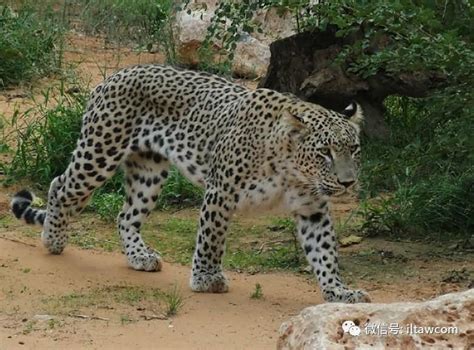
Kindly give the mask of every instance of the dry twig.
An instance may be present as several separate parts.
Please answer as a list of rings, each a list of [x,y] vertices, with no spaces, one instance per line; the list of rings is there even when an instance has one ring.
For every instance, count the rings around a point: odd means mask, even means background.
[[[153,314],[151,315],[141,315],[140,317],[147,321],[152,320],[166,320],[169,318],[164,315],[157,315]]]
[[[0,236],[0,239],[2,239],[16,243],[18,243],[32,247],[34,247],[36,248],[37,246],[33,244],[25,242],[12,238],[11,238],[4,236]]]
[[[109,319],[107,318],[96,316],[92,316],[77,314],[68,314],[69,317],[84,319],[96,320],[109,321]]]

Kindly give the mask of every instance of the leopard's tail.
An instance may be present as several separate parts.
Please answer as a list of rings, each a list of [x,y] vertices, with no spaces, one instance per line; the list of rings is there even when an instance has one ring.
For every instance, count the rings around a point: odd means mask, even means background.
[[[32,193],[26,190],[23,190],[15,194],[11,202],[11,209],[16,218],[24,220],[27,224],[32,224],[43,225],[45,220],[46,214],[45,210],[36,209],[31,207],[34,197]]]

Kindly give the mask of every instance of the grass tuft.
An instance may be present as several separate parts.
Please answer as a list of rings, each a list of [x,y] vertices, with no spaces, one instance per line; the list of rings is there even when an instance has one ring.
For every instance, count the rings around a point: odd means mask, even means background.
[[[262,299],[263,297],[263,289],[260,283],[256,283],[255,285],[255,289],[251,295],[250,298],[253,299]]]
[[[176,284],[174,286],[170,291],[166,292],[163,293],[162,297],[164,304],[165,302],[164,310],[164,314],[168,317],[174,316],[177,315],[178,311],[183,307],[184,303],[184,299],[181,294]]]
[[[102,191],[96,193],[93,198],[90,208],[93,211],[98,214],[101,219],[107,222],[114,222],[122,208],[124,201],[124,197],[121,193],[111,192],[107,193],[107,192]]]
[[[4,5],[0,5],[0,89],[16,84],[29,81],[34,78],[41,77],[58,71],[61,65],[62,56],[63,38],[65,31],[61,17],[46,5],[42,11],[38,11],[27,3],[16,11],[11,7]]]

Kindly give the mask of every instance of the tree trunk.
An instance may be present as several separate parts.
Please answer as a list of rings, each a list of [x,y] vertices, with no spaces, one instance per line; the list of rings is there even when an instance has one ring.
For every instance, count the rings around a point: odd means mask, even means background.
[[[416,72],[409,74],[401,73],[397,76],[392,76],[381,71],[365,80],[344,70],[343,64],[335,64],[336,58],[344,46],[353,44],[362,35],[358,33],[345,38],[335,37],[336,29],[331,27],[324,31],[303,32],[284,39],[273,42],[270,47],[271,53],[270,64],[265,77],[260,83],[259,87],[269,88],[282,92],[290,92],[307,101],[312,102],[337,111],[341,111],[353,100],[357,101],[363,108],[365,116],[364,134],[371,138],[387,139],[389,131],[383,117],[385,111],[383,101],[388,95],[397,94],[404,96],[419,97],[426,96],[429,90],[440,85],[445,80],[440,75],[432,72]]]

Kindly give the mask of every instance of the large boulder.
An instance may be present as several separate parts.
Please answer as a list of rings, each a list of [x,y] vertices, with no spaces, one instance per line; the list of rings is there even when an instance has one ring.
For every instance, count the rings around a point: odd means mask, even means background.
[[[294,18],[288,13],[279,13],[274,9],[256,11],[253,20],[263,31],[250,34],[242,32],[236,47],[231,67],[233,74],[240,77],[253,78],[264,76],[270,61],[270,44],[274,41],[294,34]],[[184,10],[178,12],[175,17],[176,43],[177,51],[181,62],[192,66],[199,64],[199,56],[198,51],[206,37],[207,31],[217,6],[217,0],[207,0],[192,3]],[[217,53],[221,48],[219,41],[214,41],[212,49]],[[215,57],[216,62],[223,59],[216,53]]]
[[[185,9],[176,13],[174,26],[176,33],[176,44],[177,52],[181,61],[186,64],[195,65],[199,63],[199,59],[198,50],[201,46],[207,34],[207,29],[210,24],[216,8],[216,1],[208,1],[206,2],[189,4],[189,9]]]
[[[357,349],[471,349],[474,344],[474,288],[464,292],[448,294],[429,301],[385,304],[353,304],[331,303],[306,308],[297,316],[281,325],[277,349],[281,350],[294,349],[316,349],[320,350]]]

